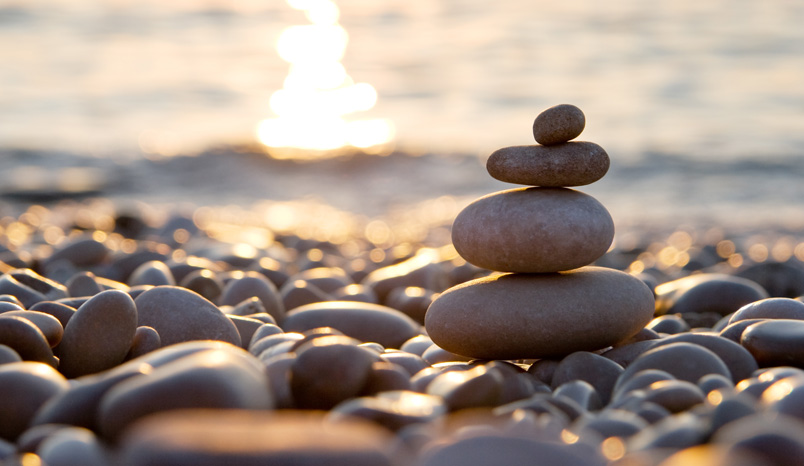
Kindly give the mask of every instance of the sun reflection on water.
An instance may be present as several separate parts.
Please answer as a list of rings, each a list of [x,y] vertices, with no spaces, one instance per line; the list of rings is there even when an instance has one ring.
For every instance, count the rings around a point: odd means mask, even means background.
[[[393,124],[384,118],[347,120],[344,116],[372,109],[378,100],[376,91],[371,84],[354,82],[341,63],[348,41],[347,31],[338,24],[339,9],[331,0],[286,0],[292,8],[304,11],[307,18],[312,24],[290,26],[283,31],[277,42],[277,52],[282,59],[290,63],[290,69],[281,90],[274,92],[270,100],[270,108],[278,117],[260,121],[257,130],[258,139],[267,146],[276,149],[279,157],[299,157],[298,149],[317,151],[330,151],[351,146],[371,152],[379,151],[390,143],[394,135]],[[313,158],[321,154],[308,154]]]

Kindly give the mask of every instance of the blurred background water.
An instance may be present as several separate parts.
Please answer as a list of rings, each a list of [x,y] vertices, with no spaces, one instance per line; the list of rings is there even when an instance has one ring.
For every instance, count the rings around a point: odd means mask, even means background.
[[[384,119],[392,129],[392,146],[401,152],[484,157],[501,146],[532,143],[531,123],[538,111],[558,103],[573,103],[586,111],[587,129],[581,137],[606,147],[613,161],[611,176],[588,188],[617,215],[680,222],[687,211],[701,218],[723,217],[757,223],[771,217],[804,222],[800,206],[804,135],[804,8],[802,1],[692,0],[543,1],[504,0],[337,0],[338,22],[349,36],[340,63],[355,83],[367,83],[377,95],[373,107],[355,113],[354,118]],[[287,27],[312,24],[301,5],[317,3],[311,0],[0,0],[0,151],[29,150],[12,161],[19,166],[33,153],[57,153],[63,158],[78,156],[103,161],[198,153],[220,145],[256,142],[259,123],[277,116],[270,106],[272,95],[287,85],[289,66],[276,47]],[[426,166],[435,183],[448,176],[450,164]],[[465,179],[480,192],[491,186],[487,182]],[[397,178],[397,190],[416,190]],[[312,137],[323,129],[312,127],[304,130]],[[477,163],[478,180],[488,177]],[[419,197],[451,193],[426,191]],[[329,189],[355,189],[347,184]]]

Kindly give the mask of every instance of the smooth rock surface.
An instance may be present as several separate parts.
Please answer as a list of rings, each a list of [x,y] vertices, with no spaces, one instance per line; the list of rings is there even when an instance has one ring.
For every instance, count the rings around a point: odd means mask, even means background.
[[[302,332],[319,327],[331,327],[340,331],[344,334],[364,342],[376,342],[388,348],[398,348],[407,340],[419,334],[420,326],[408,316],[394,309],[376,304],[346,301],[328,301],[301,306],[288,313],[281,327],[287,332]]]
[[[150,375],[129,378],[117,384],[104,394],[98,412],[99,431],[107,438],[115,438],[131,423],[149,414],[167,410],[197,408],[234,409],[271,409],[273,403],[264,367],[239,348],[203,350],[183,357],[157,368]]]
[[[577,351],[594,351],[626,339],[640,331],[653,315],[653,294],[643,282],[627,274],[611,269],[596,267],[586,267],[569,272],[538,275],[508,274],[474,280],[452,288],[439,296],[430,307],[426,316],[425,325],[429,336],[437,345],[451,352],[480,359],[539,359],[554,356],[562,356]]]
[[[804,368],[804,320],[772,319],[750,325],[742,334],[741,345],[753,355],[760,367],[781,366],[791,366]]]
[[[766,298],[747,304],[736,311],[729,320],[729,324],[733,324],[739,321],[749,319],[781,319],[804,320],[804,302],[798,300],[787,298]]]
[[[580,192],[564,188],[532,188],[515,189],[493,193],[475,200],[460,212],[453,223],[452,240],[455,248],[465,260],[479,267],[491,270],[510,272],[539,273],[565,271],[588,265],[605,254],[611,244],[614,233],[614,225],[609,213],[596,199]]]
[[[66,390],[70,386],[63,376],[50,366],[36,362],[15,362],[0,365],[0,438],[13,441],[26,429],[39,408],[51,398]]]
[[[131,297],[124,292],[116,290],[107,290],[92,297],[78,309],[66,326],[62,340],[56,352],[60,359],[59,371],[70,378],[102,371],[114,367],[123,361],[132,344],[137,326],[137,310]]]
[[[181,342],[196,340],[218,340],[228,342],[236,346],[241,344],[239,333],[231,320],[212,303],[196,293],[180,287],[164,286],[159,286],[148,290],[139,295],[135,300],[138,316],[138,326],[146,326],[154,328],[159,335],[162,345],[166,346]]]
[[[136,425],[121,441],[122,463],[128,466],[164,465],[181,466],[210,466],[228,464],[242,466],[277,465],[378,466],[406,465],[405,452],[386,430],[370,422],[353,419],[331,423],[325,422],[322,414],[291,411],[273,413],[238,411],[193,410],[160,414],[146,419]]]
[[[582,111],[576,106],[569,104],[560,104],[542,111],[535,119],[533,125],[533,132],[534,138],[539,144],[548,145],[562,143],[570,140],[580,135],[585,126],[585,117]]]
[[[610,158],[603,148],[593,142],[570,142],[551,146],[530,145],[505,147],[493,152],[487,161],[486,166],[488,173],[494,178],[503,182],[544,187],[566,187],[587,185],[599,180],[607,173],[610,165]]]
[[[747,279],[723,274],[709,273],[700,273],[661,284],[656,289],[656,311],[657,315],[678,313],[682,314],[691,313],[714,312],[724,316],[736,311],[746,304],[769,297],[768,293],[759,284]]]

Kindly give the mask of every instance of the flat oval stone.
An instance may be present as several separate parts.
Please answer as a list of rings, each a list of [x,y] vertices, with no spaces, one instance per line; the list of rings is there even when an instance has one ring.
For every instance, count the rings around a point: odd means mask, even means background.
[[[508,274],[478,279],[454,287],[441,294],[430,307],[425,318],[425,324],[428,334],[435,344],[453,353],[480,359],[540,359],[555,356],[563,356],[576,351],[594,351],[626,339],[639,332],[652,317],[654,308],[653,294],[641,280],[616,270],[598,267],[586,267],[572,271],[538,275]]]
[[[562,143],[570,140],[580,135],[585,126],[585,117],[582,111],[576,106],[569,104],[560,104],[549,108],[540,113],[533,122],[533,134],[535,139],[539,144],[548,145]]]
[[[9,347],[15,351],[24,361],[33,361],[42,362],[55,367],[59,364],[54,357],[52,350],[45,336],[39,328],[29,320],[21,317],[13,316],[5,316],[5,314],[0,314],[0,343]]]
[[[328,301],[301,306],[288,313],[281,327],[287,332],[302,332],[319,327],[332,327],[342,332],[346,335],[364,342],[376,342],[388,348],[398,348],[407,340],[419,334],[420,326],[408,316],[394,309],[381,305],[369,303],[345,301]]]
[[[729,324],[733,324],[739,321],[749,319],[783,319],[804,320],[804,302],[788,298],[766,298],[747,304],[736,311],[729,320]]]
[[[769,297],[767,291],[755,282],[747,279],[724,274],[708,273],[700,273],[661,284],[656,289],[656,311],[657,315],[678,313],[682,314],[691,313],[714,312],[724,316],[729,314],[749,303]]]
[[[155,369],[150,375],[129,378],[115,385],[102,397],[98,413],[99,430],[107,438],[116,438],[129,424],[146,415],[166,410],[199,408],[222,409],[270,409],[273,405],[267,378],[263,366],[240,348],[222,348],[198,352],[178,359]]]
[[[702,377],[708,374],[719,374],[729,378],[733,377],[727,366],[716,354],[705,347],[690,343],[678,342],[651,349],[641,355],[627,367],[621,376],[615,389],[617,392],[620,385],[634,374],[644,369],[657,369],[669,373],[678,379],[695,384]]]
[[[43,312],[24,310],[18,311],[10,311],[0,314],[5,317],[12,316],[22,317],[30,321],[40,329],[46,338],[51,347],[58,345],[63,336],[63,326],[57,318],[49,314]]]
[[[50,366],[36,362],[14,362],[0,365],[0,420],[0,438],[13,441],[26,429],[39,408],[51,398],[68,389],[69,383],[63,376]]]
[[[263,275],[258,272],[250,271],[252,272],[246,272],[241,276],[230,281],[226,284],[219,299],[220,305],[236,305],[249,298],[256,297],[260,299],[266,312],[270,314],[279,322],[283,321],[285,314],[285,308],[283,304],[278,290],[274,284]]]
[[[804,367],[804,320],[770,319],[749,326],[742,334],[741,345],[753,355],[760,367],[785,366]]]
[[[149,417],[127,432],[121,442],[120,464],[135,466],[165,464],[168,457],[172,466],[195,466],[221,464],[249,466],[264,465],[319,465],[386,466],[411,464],[400,444],[387,430],[371,422],[351,418],[332,423],[326,422],[323,413],[294,411],[262,412],[226,410],[195,410],[170,412]]]
[[[751,354],[745,348],[730,340],[720,336],[712,334],[696,333],[684,333],[657,340],[654,348],[656,348],[674,343],[683,342],[690,343],[702,346],[716,354],[728,368],[734,383],[750,377],[754,371],[758,369],[757,363]]]
[[[196,293],[180,287],[164,286],[159,286],[150,289],[139,295],[135,300],[138,316],[138,326],[146,326],[154,328],[159,335],[163,346],[168,346],[176,343],[195,340],[216,340],[228,342],[236,346],[241,344],[239,333],[231,320],[212,303]]]
[[[601,146],[591,142],[570,142],[551,146],[532,145],[504,147],[493,152],[487,161],[486,167],[489,174],[494,178],[503,182],[544,187],[563,187],[588,185],[602,178],[608,171],[610,164],[609,156]]]
[[[607,252],[614,235],[613,221],[605,207],[592,197],[580,192],[564,188],[536,188],[515,189],[493,193],[475,200],[460,212],[453,223],[452,240],[456,251],[467,261],[479,267],[498,271],[532,273],[558,272],[578,268],[593,262]]]
[[[57,354],[60,359],[59,370],[66,376],[70,378],[106,370],[121,363],[131,347],[137,327],[137,310],[131,297],[124,292],[116,290],[107,290],[95,295],[80,307],[67,324],[61,343],[57,346]]]

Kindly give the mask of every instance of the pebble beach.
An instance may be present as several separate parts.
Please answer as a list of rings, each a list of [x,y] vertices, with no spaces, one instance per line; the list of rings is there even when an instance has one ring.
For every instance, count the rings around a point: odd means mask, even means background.
[[[712,215],[686,202],[671,210],[640,188],[639,167],[624,165],[598,144],[573,140],[584,130],[583,114],[574,105],[550,108],[535,120],[531,145],[505,147],[484,158],[396,154],[380,157],[354,153],[316,162],[280,161],[250,147],[215,149],[196,155],[125,162],[9,151],[4,158],[0,261],[0,455],[3,465],[179,465],[256,464],[445,465],[534,464],[644,466],[798,464],[804,450],[804,233],[783,207],[752,216]],[[663,178],[680,176],[669,162]]]

